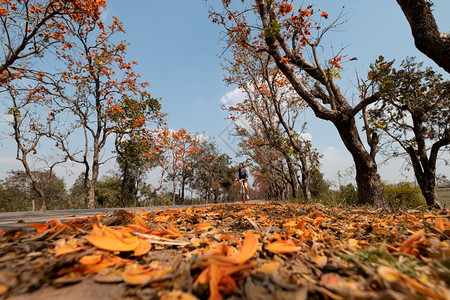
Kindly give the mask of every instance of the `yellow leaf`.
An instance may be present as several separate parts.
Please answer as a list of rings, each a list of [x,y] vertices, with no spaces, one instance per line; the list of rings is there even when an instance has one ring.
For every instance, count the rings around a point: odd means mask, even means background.
[[[315,256],[311,259],[313,259],[314,263],[316,263],[319,268],[323,268],[327,263],[327,257],[322,255],[317,255],[319,256]]]
[[[398,281],[400,274],[401,273],[397,270],[386,266],[379,266],[377,269],[377,273],[385,280],[389,282],[394,282]]]
[[[297,222],[292,220],[293,221],[289,221],[283,224],[284,227],[293,227],[297,226]]]
[[[163,300],[198,300],[198,298],[188,293],[184,293],[184,292],[178,290],[174,290],[174,291],[167,292],[163,292],[160,299]]]
[[[362,248],[358,246],[358,241],[356,239],[352,238],[351,237],[348,241],[349,247],[350,249],[355,250],[356,248],[360,249],[358,248]]]
[[[0,295],[2,295],[8,291],[9,290],[9,286],[5,284],[1,283],[0,284]]]
[[[263,265],[256,270],[256,272],[262,273],[268,275],[269,275],[277,271],[280,267],[280,263],[276,261],[271,261],[273,262],[268,262]]]

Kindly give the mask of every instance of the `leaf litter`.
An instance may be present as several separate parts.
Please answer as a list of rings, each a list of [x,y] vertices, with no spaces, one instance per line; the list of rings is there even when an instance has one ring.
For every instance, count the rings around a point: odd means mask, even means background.
[[[371,208],[329,207],[318,205],[253,203],[249,204],[216,205],[152,211],[138,211],[133,213],[122,210],[103,216],[98,215],[62,223],[58,220],[50,220],[44,224],[29,224],[30,229],[0,230],[0,297],[14,299],[69,299],[67,291],[76,291],[76,298],[89,297],[120,299],[248,299],[256,300],[283,299],[450,299],[450,225],[449,210],[423,212],[417,211],[386,213]]]

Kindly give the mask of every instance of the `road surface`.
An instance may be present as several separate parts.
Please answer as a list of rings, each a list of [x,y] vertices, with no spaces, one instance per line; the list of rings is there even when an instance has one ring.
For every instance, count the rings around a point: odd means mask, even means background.
[[[0,229],[7,230],[11,229],[28,228],[32,229],[33,228],[26,225],[30,223],[44,223],[49,220],[56,219],[64,223],[70,220],[97,215],[102,215],[123,209],[132,212],[142,210],[148,211],[161,210],[165,209],[166,206],[153,206],[149,207],[118,208],[83,209],[61,210],[51,210],[43,212],[37,211],[13,212],[4,212],[0,213]],[[169,206],[169,209],[175,209],[189,207],[190,205],[176,205],[172,206]],[[206,206],[204,205],[191,205],[192,206]],[[256,202],[261,200],[248,201],[251,202]],[[222,204],[233,204],[231,203],[219,203]]]

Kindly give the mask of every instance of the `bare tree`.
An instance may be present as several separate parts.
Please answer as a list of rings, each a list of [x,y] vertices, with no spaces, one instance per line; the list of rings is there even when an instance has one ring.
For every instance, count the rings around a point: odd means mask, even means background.
[[[11,125],[13,130],[13,134],[17,147],[16,159],[21,162],[32,183],[32,187],[39,197],[39,208],[42,212],[46,210],[45,193],[39,182],[39,178],[37,177],[30,164],[30,155],[37,155],[37,150],[42,138],[51,136],[52,132],[52,123],[54,116],[54,111],[48,107],[44,108],[39,100],[33,99],[33,94],[24,95],[17,89],[8,84],[7,88],[13,106],[9,109],[9,113],[12,117]],[[31,210],[36,210],[36,204],[33,197]]]

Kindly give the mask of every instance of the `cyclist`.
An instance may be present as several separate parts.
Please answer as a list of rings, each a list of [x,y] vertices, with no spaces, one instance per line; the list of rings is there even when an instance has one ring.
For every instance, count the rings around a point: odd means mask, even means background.
[[[245,202],[245,201],[244,195],[247,195],[246,196],[247,200],[249,199],[248,192],[248,173],[243,164],[244,163],[240,163],[239,166],[236,176],[236,181],[242,181],[243,187],[244,185],[245,194],[244,193],[243,198],[243,202]]]

